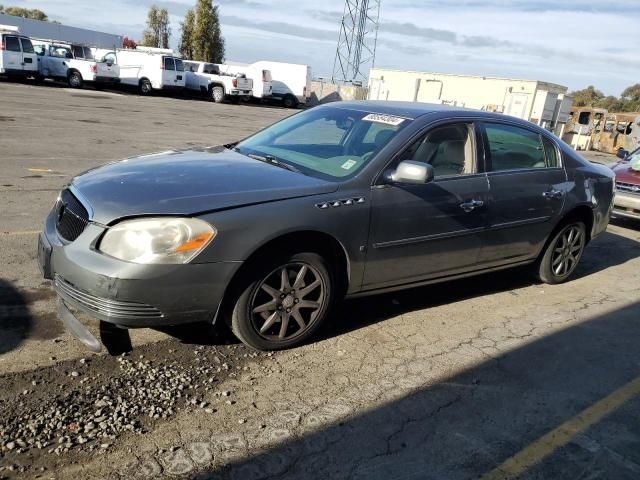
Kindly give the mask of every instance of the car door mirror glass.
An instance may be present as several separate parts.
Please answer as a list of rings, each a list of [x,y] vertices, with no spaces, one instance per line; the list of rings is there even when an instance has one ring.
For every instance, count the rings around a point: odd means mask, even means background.
[[[387,179],[390,183],[411,184],[424,184],[433,181],[434,177],[434,170],[432,166],[428,164],[420,162],[405,160],[400,163],[395,170],[388,173]]]

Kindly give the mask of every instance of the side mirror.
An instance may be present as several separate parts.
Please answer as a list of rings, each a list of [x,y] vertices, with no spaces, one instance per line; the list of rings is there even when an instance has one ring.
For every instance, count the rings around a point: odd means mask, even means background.
[[[415,184],[425,184],[434,180],[434,168],[429,164],[408,160],[400,162],[395,171],[388,172],[385,176],[388,183]]]
[[[622,148],[621,148],[617,150],[616,156],[621,159],[625,159],[629,154],[630,153]]]

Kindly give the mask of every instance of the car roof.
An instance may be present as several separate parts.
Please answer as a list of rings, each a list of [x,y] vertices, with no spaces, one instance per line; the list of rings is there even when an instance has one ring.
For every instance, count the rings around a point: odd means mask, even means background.
[[[327,106],[338,108],[348,109],[401,117],[409,119],[416,119],[421,116],[437,114],[442,117],[472,117],[489,120],[493,119],[498,120],[508,120],[509,122],[516,123],[529,128],[538,127],[534,124],[516,117],[503,114],[446,105],[403,101],[366,100],[362,101],[343,101],[324,104]]]

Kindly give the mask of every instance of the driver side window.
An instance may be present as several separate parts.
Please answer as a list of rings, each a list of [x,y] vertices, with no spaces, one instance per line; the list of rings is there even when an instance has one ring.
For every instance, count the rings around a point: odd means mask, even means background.
[[[430,164],[434,169],[435,178],[463,175],[475,173],[475,148],[472,124],[461,123],[443,126],[435,128],[413,143],[401,156],[401,160],[411,160]]]

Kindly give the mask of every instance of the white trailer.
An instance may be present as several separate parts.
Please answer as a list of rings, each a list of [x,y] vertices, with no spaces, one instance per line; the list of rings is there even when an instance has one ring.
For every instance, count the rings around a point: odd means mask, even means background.
[[[20,34],[19,28],[12,26],[0,25],[0,75],[5,76],[17,76],[26,77],[38,75],[38,68],[37,55],[36,55],[31,41],[29,37]]]
[[[120,70],[120,79],[122,84],[136,87],[141,95],[149,95],[155,90],[181,90],[185,88],[185,73],[182,59],[174,55],[172,50],[143,48],[136,49],[120,49],[116,51],[117,62]]]

